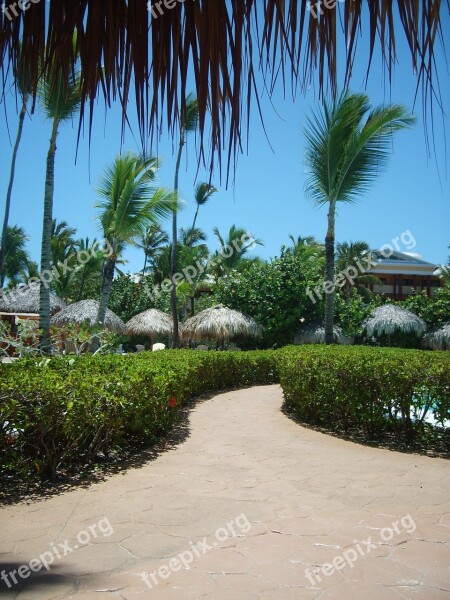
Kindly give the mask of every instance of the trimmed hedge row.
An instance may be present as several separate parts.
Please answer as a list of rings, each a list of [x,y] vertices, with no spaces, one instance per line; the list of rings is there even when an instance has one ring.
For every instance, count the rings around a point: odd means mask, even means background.
[[[276,379],[275,352],[240,352],[206,353],[187,351],[147,353],[122,357],[117,355],[55,359],[42,366],[34,361],[21,361],[12,365],[0,365],[0,465],[2,472],[20,477],[38,472],[44,477],[54,478],[59,470],[78,465],[89,464],[97,455],[120,450],[135,443],[151,444],[162,438],[172,427],[178,416],[180,406],[194,397],[223,389],[273,383]]]
[[[301,420],[338,431],[347,431],[360,427],[372,439],[394,428],[404,440],[409,441],[417,429],[411,418],[411,407],[418,411],[431,410],[440,423],[450,418],[450,353],[368,347],[302,346],[273,351],[235,352],[195,352],[191,350],[140,354],[129,356],[83,356],[75,359],[59,358],[40,365],[34,361],[21,361],[12,365],[0,365],[0,467],[3,474],[19,479],[38,473],[44,477],[55,477],[58,472],[73,470],[96,461],[101,456],[140,444],[149,445],[163,438],[178,419],[181,405],[200,395],[227,389],[280,382],[284,391],[286,404]]]
[[[450,353],[390,348],[374,348],[359,346],[304,346],[300,348],[291,347],[280,351],[278,362],[279,379],[284,392],[286,404],[302,421],[325,427],[330,430],[348,432],[355,428],[361,428],[369,438],[380,437],[387,431],[396,430],[405,441],[409,442],[427,414],[432,414],[438,423],[442,425],[450,419]]]

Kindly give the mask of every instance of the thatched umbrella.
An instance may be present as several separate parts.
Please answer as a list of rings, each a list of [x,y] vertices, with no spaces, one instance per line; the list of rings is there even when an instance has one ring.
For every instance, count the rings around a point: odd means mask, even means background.
[[[173,322],[170,316],[163,312],[156,309],[150,309],[136,315],[129,320],[126,325],[128,335],[150,336],[152,347],[154,342],[154,338],[158,335],[170,336],[173,331]]]
[[[68,306],[57,314],[51,319],[51,325],[56,327],[66,325],[72,323],[80,325],[86,324],[93,327],[98,324],[97,320],[99,305],[98,301],[89,299],[77,302]],[[104,324],[106,328],[115,333],[122,334],[126,334],[126,325],[115,313],[108,309],[107,310]]]
[[[40,284],[19,286],[10,290],[0,290],[0,312],[16,314],[39,314],[40,292]],[[66,307],[66,303],[54,294],[50,292],[50,305],[51,315]]]
[[[412,335],[419,337],[423,335],[426,329],[426,323],[419,317],[410,311],[392,304],[386,304],[374,309],[366,320],[364,324],[366,332],[369,337],[387,335],[389,339],[392,334],[401,333]]]
[[[423,342],[423,346],[435,350],[450,350],[450,321],[438,328],[431,331],[424,336]]]
[[[222,305],[218,305],[204,310],[187,320],[183,325],[181,331],[182,337],[192,339],[197,341],[207,339],[217,340],[219,346],[223,346],[224,341],[237,337],[260,337],[263,331],[262,327],[252,318],[236,310],[230,309]]]
[[[296,334],[294,340],[294,344],[325,344],[325,325],[321,322],[314,322],[300,328]],[[338,325],[334,325],[333,334],[334,342],[338,344],[348,345],[352,343],[351,339],[345,336],[342,330]]]

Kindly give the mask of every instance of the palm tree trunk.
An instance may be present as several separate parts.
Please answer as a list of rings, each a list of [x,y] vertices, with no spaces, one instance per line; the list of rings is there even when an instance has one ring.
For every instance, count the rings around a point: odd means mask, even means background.
[[[115,271],[116,259],[115,255],[111,255],[106,261],[104,268],[103,277],[99,307],[97,321],[103,325],[106,317],[106,312],[108,305],[112,287],[114,276]]]
[[[59,122],[56,118],[53,122],[51,138],[47,157],[45,186],[43,223],[41,253],[41,274],[40,297],[39,323],[40,328],[43,332],[41,342],[41,348],[44,353],[48,353],[50,349],[49,328],[50,330],[50,296],[49,281],[44,282],[45,276],[51,272],[51,246],[54,190],[54,172],[56,149],[57,149],[56,142]]]
[[[335,239],[335,203],[330,200],[328,218],[328,228],[325,243],[326,266],[325,281],[325,344],[334,344],[334,337],[333,333],[334,329],[334,258],[335,251],[334,247]]]
[[[201,205],[197,203],[197,206],[195,214],[191,231],[193,231],[195,227],[199,211],[200,206]]]
[[[147,263],[148,255],[146,251],[145,253],[145,257],[144,264],[142,272],[142,277],[144,278],[145,276],[145,272],[147,267]]]
[[[81,301],[83,296],[86,278],[84,274],[85,273],[82,273],[80,283],[77,297],[77,301]]]
[[[173,328],[172,347],[177,349],[179,340],[179,332],[177,307],[176,288],[172,280],[170,297],[171,303],[171,310],[173,322]],[[170,276],[172,279],[176,271],[177,245],[177,206],[175,206],[173,210],[172,223],[172,244],[170,260]],[[185,142],[184,137],[184,130],[181,131],[180,141],[176,165],[174,186],[175,198],[178,204],[179,172],[183,147]]]
[[[5,277],[3,270],[5,254],[7,230],[8,226],[11,201],[15,172],[16,161],[23,130],[24,118],[25,120],[28,96],[24,93],[22,106],[19,117],[19,122],[17,134],[12,156],[10,176],[7,192],[4,216],[1,239],[0,254],[0,288],[2,288],[4,283]]]

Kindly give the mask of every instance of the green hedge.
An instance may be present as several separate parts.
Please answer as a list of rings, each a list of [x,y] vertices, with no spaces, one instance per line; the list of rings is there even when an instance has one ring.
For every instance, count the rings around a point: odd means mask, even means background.
[[[21,479],[37,473],[44,477],[54,477],[60,471],[70,472],[97,461],[99,456],[143,444],[149,445],[163,438],[178,420],[182,405],[201,395],[226,389],[280,382],[284,391],[286,404],[301,420],[338,431],[360,428],[373,439],[393,427],[405,441],[410,440],[416,430],[410,418],[411,406],[422,409],[429,405],[438,421],[450,420],[450,353],[366,347],[302,346],[273,351],[237,352],[195,352],[191,350],[145,353],[128,356],[85,356],[73,359],[63,358],[54,359],[41,366],[33,361],[21,361],[11,365],[0,365],[0,468],[3,475]]]
[[[388,348],[374,348],[359,346],[304,346],[300,348],[288,348],[280,351],[278,363],[279,379],[284,392],[286,404],[301,420],[336,431],[349,432],[356,428],[361,428],[369,438],[380,437],[387,431],[395,429],[407,443],[411,440],[421,422],[411,418],[411,409],[415,409],[419,418],[425,412],[433,415],[441,424],[450,419],[450,353]]]
[[[118,451],[135,443],[151,444],[163,437],[172,427],[183,403],[199,395],[224,389],[274,383],[276,376],[274,352],[211,352],[175,351],[123,356],[118,355],[53,359],[44,367],[33,361],[21,361],[12,365],[0,365],[0,466],[3,473],[19,477],[38,472],[45,477],[54,477],[59,470],[90,463],[100,453]]]

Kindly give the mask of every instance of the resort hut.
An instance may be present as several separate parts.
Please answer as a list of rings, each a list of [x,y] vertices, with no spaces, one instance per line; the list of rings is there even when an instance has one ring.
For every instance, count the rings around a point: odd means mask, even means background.
[[[426,323],[419,317],[412,312],[401,307],[391,304],[386,304],[374,309],[364,323],[364,327],[368,337],[376,337],[387,336],[389,343],[392,336],[399,333],[417,337],[421,337],[426,332]]]
[[[159,335],[168,336],[172,335],[173,331],[173,325],[172,318],[165,313],[156,309],[150,309],[136,315],[129,320],[126,325],[128,335],[146,336],[150,337],[152,348],[154,344],[154,338]]]
[[[426,334],[423,339],[423,346],[430,349],[437,350],[450,350],[450,321],[440,327],[433,330]]]
[[[18,320],[30,320],[39,321],[40,283],[29,285],[19,286],[10,290],[4,290],[0,289],[0,319],[9,322],[13,331],[15,330]],[[54,294],[50,292],[50,307],[52,315],[66,307],[66,303]]]
[[[31,285],[19,286],[10,290],[0,290],[0,312],[15,314],[19,313],[26,314],[39,314],[40,292],[40,283]],[[54,294],[50,292],[50,301],[51,313],[53,314],[65,307],[66,303]]]
[[[56,327],[60,326],[64,326],[72,323],[80,325],[87,325],[93,327],[98,324],[97,318],[99,306],[99,301],[89,299],[77,302],[68,306],[55,315],[51,320],[51,325]],[[113,333],[126,334],[126,325],[115,313],[107,308],[104,326]]]
[[[181,332],[183,338],[197,341],[209,339],[210,340],[217,340],[217,348],[223,348],[224,342],[233,338],[258,337],[262,335],[263,329],[254,319],[236,310],[230,309],[222,305],[218,305],[204,310],[189,319],[183,324]]]
[[[321,322],[314,322],[300,328],[296,334],[294,340],[294,344],[325,344],[325,325]],[[333,330],[333,339],[336,344],[348,345],[352,343],[351,338],[346,337],[341,329],[338,325],[334,325]]]

